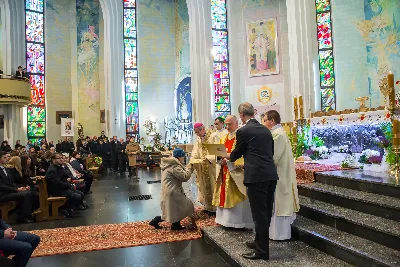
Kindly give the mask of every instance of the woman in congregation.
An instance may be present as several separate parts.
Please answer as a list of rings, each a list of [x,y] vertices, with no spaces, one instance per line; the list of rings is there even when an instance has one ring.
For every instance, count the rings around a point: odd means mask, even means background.
[[[128,156],[129,161],[128,162],[128,169],[129,173],[128,177],[134,176],[134,177],[138,178],[137,161],[137,157],[140,153],[141,151],[139,143],[135,142],[135,137],[131,137],[129,140],[129,142],[127,145],[125,150]]]
[[[269,230],[269,238],[273,240],[291,240],[291,225],[294,221],[296,217],[296,213],[300,209],[294,161],[294,159],[292,152],[292,147],[289,139],[284,129],[281,124],[280,114],[274,110],[270,110],[263,115],[261,119],[266,127],[271,131],[274,141],[274,152],[273,159],[276,166],[279,178],[276,186],[273,213]]]
[[[183,149],[179,148],[175,148],[173,152],[173,157],[162,158],[160,167],[162,172],[161,180],[162,188],[160,204],[162,212],[162,216],[156,216],[149,224],[155,228],[159,229],[163,228],[158,224],[165,221],[172,223],[171,230],[182,230],[186,228],[181,225],[180,221],[185,218],[192,215],[194,212],[194,206],[191,200],[186,197],[183,191],[182,183],[188,181],[193,171],[192,165],[188,168],[184,165],[185,153]],[[193,223],[193,219],[191,218]]]
[[[39,186],[36,183],[35,175],[32,173],[31,168],[32,161],[30,157],[29,156],[25,154],[25,155],[20,156],[21,161],[21,165],[22,169],[21,170],[23,182],[24,180],[28,186],[29,185],[32,188],[37,191],[39,190]]]

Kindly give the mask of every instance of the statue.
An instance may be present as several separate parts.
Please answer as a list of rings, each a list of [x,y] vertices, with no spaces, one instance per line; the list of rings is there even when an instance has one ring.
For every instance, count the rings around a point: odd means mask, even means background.
[[[78,132],[78,136],[82,136],[83,134],[83,127],[79,122],[77,128]]]

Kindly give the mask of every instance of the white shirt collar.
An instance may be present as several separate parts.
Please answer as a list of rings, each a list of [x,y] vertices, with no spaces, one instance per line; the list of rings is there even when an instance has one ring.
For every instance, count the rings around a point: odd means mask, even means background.
[[[251,120],[256,118],[251,118],[247,120],[245,124],[246,124]]]
[[[231,138],[235,135],[237,130],[233,131],[235,132],[229,133],[228,134],[229,138]]]
[[[271,128],[271,131],[282,127],[282,125],[281,124],[277,124]]]

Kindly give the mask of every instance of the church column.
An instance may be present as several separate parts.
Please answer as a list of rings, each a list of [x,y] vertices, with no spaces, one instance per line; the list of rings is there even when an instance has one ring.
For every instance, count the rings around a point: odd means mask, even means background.
[[[315,10],[314,1],[304,0],[288,0],[286,1],[288,12],[287,16],[288,24],[289,42],[290,64],[290,71],[291,75],[290,80],[290,86],[292,97],[302,95],[303,97],[305,117],[310,117],[310,113],[314,111],[315,95],[315,84],[313,68],[313,64],[315,60],[316,51],[315,22]],[[292,119],[294,116],[292,112]]]
[[[125,137],[125,123],[124,76],[124,58],[123,37],[123,25],[122,21],[123,15],[123,2],[119,0],[99,0],[102,8],[104,21],[104,54],[99,56],[104,56],[104,67],[105,95],[106,125],[106,134],[109,136],[116,135],[119,137]]]
[[[213,124],[214,103],[213,101],[212,80],[213,75],[212,54],[212,45],[211,2],[202,0],[187,0],[187,3],[189,15],[189,29],[190,51],[190,55],[192,83],[193,115],[193,121],[203,122],[206,126]]]

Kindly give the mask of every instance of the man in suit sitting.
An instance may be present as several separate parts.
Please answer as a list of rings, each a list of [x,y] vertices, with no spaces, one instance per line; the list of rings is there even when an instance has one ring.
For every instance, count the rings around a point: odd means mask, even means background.
[[[76,186],[71,183],[72,179],[68,177],[62,166],[63,162],[63,155],[58,153],[54,153],[51,157],[52,163],[46,173],[45,177],[47,182],[49,195],[57,197],[65,197],[68,199],[64,206],[60,208],[60,212],[67,217],[72,217],[74,209],[79,208],[83,200],[82,195],[76,191]]]
[[[247,247],[251,248],[254,252],[243,254],[243,257],[249,259],[260,259],[269,260],[269,228],[272,214],[274,195],[278,178],[276,167],[273,160],[274,148],[274,142],[271,132],[254,118],[254,107],[249,103],[246,102],[239,105],[238,111],[241,119],[245,126],[237,130],[236,137],[236,145],[234,150],[228,155],[228,159],[232,162],[244,156],[244,184],[247,188],[247,193],[253,218],[255,225],[255,241],[250,243],[246,243]]]
[[[25,187],[19,187],[15,184],[14,179],[11,173],[12,172],[3,166],[8,163],[10,156],[9,154],[3,151],[0,151],[0,202],[16,201],[19,209],[20,209],[20,216],[22,221],[28,223],[34,222],[31,215],[33,211],[38,205],[38,192],[30,190],[29,186]]]
[[[11,226],[7,224],[2,220],[0,218],[0,250],[6,255],[14,255],[12,260],[15,264],[14,266],[19,267],[25,267],[27,264],[33,252],[36,248],[40,242],[40,237],[36,235],[24,232],[17,232],[12,230]],[[0,260],[0,266],[3,266],[3,261]],[[14,265],[5,265],[8,266],[12,266]]]

